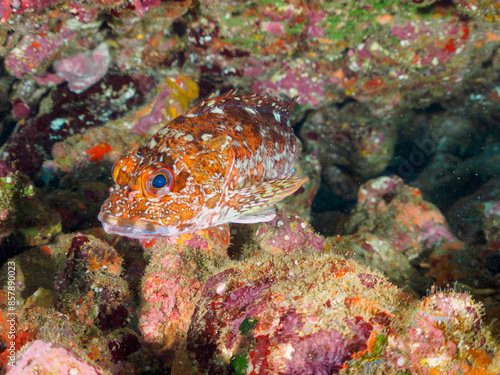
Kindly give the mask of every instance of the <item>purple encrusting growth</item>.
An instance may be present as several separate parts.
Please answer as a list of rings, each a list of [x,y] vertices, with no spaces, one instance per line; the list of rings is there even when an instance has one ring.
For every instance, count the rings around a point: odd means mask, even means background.
[[[272,92],[276,93],[282,90],[292,95],[298,92],[302,93],[298,100],[301,103],[306,103],[312,107],[319,105],[321,98],[325,96],[324,88],[329,82],[324,78],[320,78],[314,81],[312,80],[312,76],[317,77],[314,68],[302,62],[298,62],[295,66],[291,67],[287,65],[283,66],[281,74],[276,82],[271,80],[267,81],[262,81],[258,80],[251,88],[253,92],[261,93]]]
[[[301,327],[291,327],[284,330],[278,335],[277,340],[281,336],[284,343],[293,345],[295,350],[287,367],[283,374],[289,375],[300,374],[306,375],[327,374],[335,374],[339,372],[343,366],[345,362],[352,358],[352,354],[366,349],[367,345],[366,342],[373,328],[371,324],[365,322],[360,318],[350,327],[355,334],[352,338],[346,338],[339,332],[335,330],[324,332],[313,333],[304,337],[294,337],[292,340],[294,330]],[[283,325],[286,326],[286,320]]]
[[[158,87],[158,91],[157,95],[153,100],[153,107],[150,113],[144,116],[139,118],[133,125],[132,132],[136,134],[142,134],[147,133],[149,129],[160,124],[167,119],[166,112],[166,105],[165,100],[171,97],[173,91],[171,87],[163,85]]]
[[[107,44],[103,42],[90,53],[87,54],[81,53],[71,57],[55,62],[54,67],[57,75],[68,81],[68,86],[71,91],[78,94],[82,93],[91,86],[100,81],[104,76],[107,73],[111,60],[109,49]]]
[[[373,274],[365,273],[360,273],[357,275],[362,285],[368,288],[374,288],[377,283],[384,282],[384,279],[381,277]]]
[[[300,217],[295,215],[278,214],[272,221],[262,224],[255,233],[254,240],[257,246],[251,251],[254,255],[259,251],[270,253],[285,252],[285,253],[302,252],[321,252],[325,242],[323,237],[315,233],[308,223]]]
[[[26,346],[17,355],[17,359],[15,367],[10,366],[4,374],[11,375],[16,375],[42,373],[48,374],[51,373],[58,373],[96,375],[103,375],[104,373],[100,367],[89,363],[88,359],[81,355],[74,352],[71,348],[50,342],[46,342],[41,340],[34,340]],[[56,371],[54,364],[57,364]]]
[[[282,374],[337,374],[356,352],[363,352],[368,346],[368,339],[374,331],[382,329],[390,322],[390,314],[382,310],[365,308],[376,295],[384,299],[383,306],[390,306],[394,303],[397,292],[383,277],[342,258],[330,255],[305,257],[297,254],[280,256],[261,256],[238,264],[208,279],[192,319],[188,334],[188,355],[194,365],[210,373],[231,371],[234,358],[239,358],[246,371],[258,374],[274,373],[278,368]],[[371,280],[373,285],[364,287],[364,280]]]
[[[5,58],[5,66],[11,73],[17,77],[21,77],[25,74],[31,74],[35,73],[39,70],[44,70],[45,68],[43,64],[54,57],[57,52],[62,48],[64,44],[69,42],[76,37],[76,33],[68,27],[63,27],[58,33],[52,34],[46,38],[42,38],[38,37],[38,33],[48,32],[48,25],[44,25],[41,30],[36,34],[29,34],[23,37],[15,49],[11,51]]]
[[[444,243],[456,241],[452,234],[445,226],[441,225],[436,225],[431,222],[425,222],[421,227],[422,232],[418,234],[417,241],[424,243],[427,248],[431,248],[437,245]]]
[[[8,163],[6,161],[0,160],[0,177],[6,177],[7,175],[15,173],[15,169]]]

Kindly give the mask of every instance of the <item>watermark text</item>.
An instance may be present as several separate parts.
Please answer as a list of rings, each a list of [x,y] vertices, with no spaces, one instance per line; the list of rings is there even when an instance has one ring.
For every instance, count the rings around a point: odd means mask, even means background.
[[[7,264],[7,306],[8,306],[6,315],[7,315],[8,334],[7,335],[7,348],[6,350],[8,354],[7,358],[9,366],[14,366],[16,361],[16,350],[15,346],[16,342],[17,310],[16,276],[16,263],[10,260]]]

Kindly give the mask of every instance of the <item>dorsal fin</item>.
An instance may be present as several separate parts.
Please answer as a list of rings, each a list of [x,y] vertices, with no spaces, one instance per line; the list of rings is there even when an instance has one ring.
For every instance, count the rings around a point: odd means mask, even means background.
[[[231,99],[235,99],[237,90],[236,88],[214,98],[215,93],[213,93],[205,99],[200,102],[188,110],[184,115],[195,114],[199,114],[207,112],[211,110],[216,106],[221,107],[225,106],[226,102]]]
[[[263,113],[276,113],[288,120],[293,106],[300,94],[298,94],[288,101],[284,101],[264,96],[259,96],[255,94],[249,95],[236,95],[236,88],[214,98],[213,94],[187,111],[184,115],[198,115],[212,111],[216,107],[221,109],[230,107],[241,108],[248,108]]]

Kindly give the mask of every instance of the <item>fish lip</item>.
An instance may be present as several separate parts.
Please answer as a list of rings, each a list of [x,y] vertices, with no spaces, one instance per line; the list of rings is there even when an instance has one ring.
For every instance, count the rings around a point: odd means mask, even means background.
[[[154,223],[142,220],[138,220],[127,218],[122,218],[114,216],[113,215],[100,212],[97,218],[101,221],[104,231],[109,234],[114,234],[139,239],[161,237],[168,237],[173,235],[168,228]]]

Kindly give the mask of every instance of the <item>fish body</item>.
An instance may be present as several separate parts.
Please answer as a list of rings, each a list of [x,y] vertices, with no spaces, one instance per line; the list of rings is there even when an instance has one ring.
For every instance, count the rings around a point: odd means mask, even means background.
[[[297,97],[286,102],[254,95],[237,96],[233,90],[221,96],[208,98],[167,124],[154,135],[146,145],[120,159],[113,168],[114,187],[110,188],[110,196],[102,206],[99,218],[106,232],[137,238],[166,237],[191,232],[226,223],[253,223],[273,220],[275,216],[274,204],[297,190],[307,179],[292,173],[298,150],[298,146],[289,119],[291,109]]]

